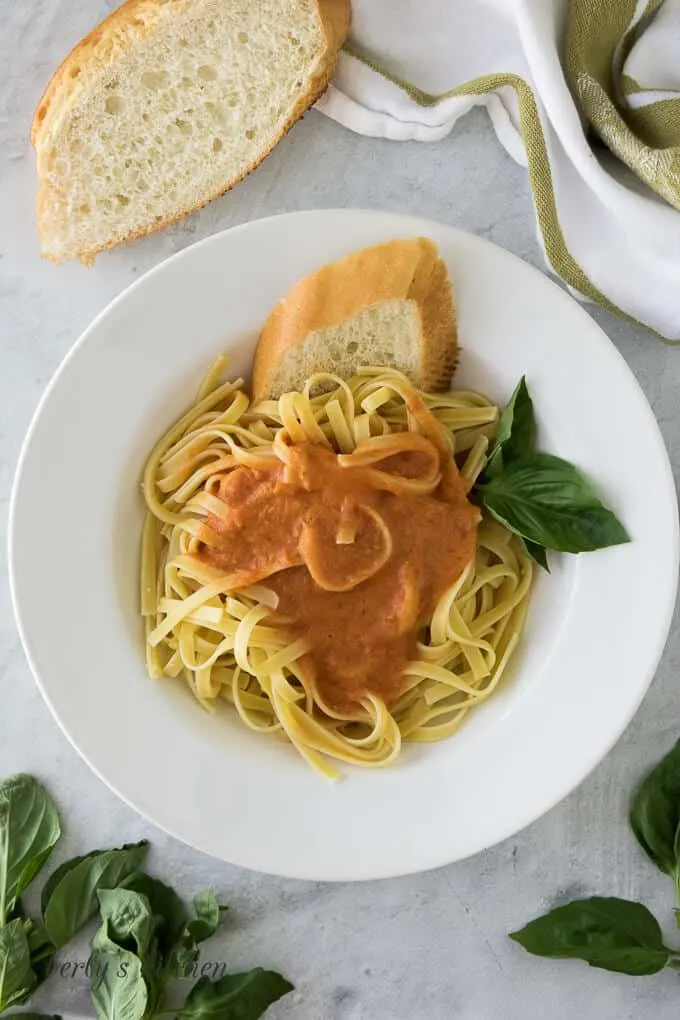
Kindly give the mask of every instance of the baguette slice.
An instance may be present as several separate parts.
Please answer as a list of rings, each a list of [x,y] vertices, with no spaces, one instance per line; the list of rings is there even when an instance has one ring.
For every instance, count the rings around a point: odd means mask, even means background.
[[[423,237],[397,240],[361,250],[335,263],[326,265],[298,282],[271,313],[260,334],[253,367],[253,397],[256,402],[302,388],[309,377],[319,372],[329,372],[348,379],[361,365],[392,366],[403,372],[421,389],[434,392],[448,390],[458,354],[455,308],[447,269],[432,241]]]
[[[89,265],[100,250],[156,230],[176,220],[224,192],[253,170],[326,88],[349,27],[350,0],[128,0],[76,46],[52,78],[36,110],[32,132],[41,186],[38,197],[38,220],[44,256],[56,261],[78,257]]]

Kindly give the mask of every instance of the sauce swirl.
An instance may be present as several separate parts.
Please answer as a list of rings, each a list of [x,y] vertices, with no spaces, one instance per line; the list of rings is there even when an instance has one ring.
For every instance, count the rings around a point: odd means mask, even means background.
[[[220,570],[243,573],[244,585],[264,580],[279,597],[278,612],[294,637],[306,637],[311,647],[301,662],[324,704],[337,713],[350,712],[370,693],[390,705],[403,692],[405,666],[417,657],[418,634],[442,594],[459,577],[474,553],[480,512],[471,505],[453,459],[425,437],[413,432],[369,439],[352,454],[342,456],[321,445],[279,443],[270,469],[239,466],[221,477],[214,493],[224,505],[224,511],[206,516],[200,558]]]

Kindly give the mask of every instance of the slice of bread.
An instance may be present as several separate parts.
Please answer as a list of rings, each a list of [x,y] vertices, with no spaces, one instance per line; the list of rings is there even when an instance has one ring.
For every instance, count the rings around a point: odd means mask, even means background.
[[[425,237],[396,240],[361,250],[335,263],[326,265],[298,282],[268,317],[260,335],[253,365],[253,398],[255,402],[302,388],[307,378],[318,372],[329,372],[348,379],[360,365],[392,366],[402,371],[420,388],[433,392],[447,390],[457,362],[458,350],[455,309],[447,270],[434,243]]]
[[[186,215],[233,186],[261,162],[285,133],[326,88],[334,69],[337,52],[349,31],[350,0],[128,0],[73,49],[54,76],[37,107],[32,133],[41,185],[38,198],[38,220],[44,256],[56,261],[77,257],[89,264],[100,250],[160,228]]]

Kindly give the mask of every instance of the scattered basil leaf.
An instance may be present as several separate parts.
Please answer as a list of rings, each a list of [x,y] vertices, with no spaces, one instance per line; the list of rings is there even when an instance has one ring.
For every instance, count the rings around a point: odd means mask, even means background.
[[[50,1015],[34,1012],[29,1012],[23,1011],[19,1013],[9,1013],[3,1020],[62,1020],[62,1016],[55,1014],[50,1014]]]
[[[550,574],[550,570],[547,558],[546,549],[542,546],[525,539],[523,541],[528,555],[541,567]]]
[[[548,454],[536,453],[525,456],[506,464],[501,472],[478,486],[483,506],[501,523],[526,540],[546,548],[573,553],[595,550],[629,541],[628,535],[614,514],[603,506],[590,484],[572,464]]]
[[[668,754],[650,771],[640,784],[633,797],[630,813],[630,824],[637,839],[643,849],[660,870],[668,874],[675,880],[676,896],[680,901],[680,741],[678,741]]]
[[[69,862],[58,869],[61,873],[58,880],[52,884],[43,906],[43,918],[46,932],[58,949],[71,939],[97,911],[97,890],[103,888],[115,888],[129,875],[138,869],[148,851],[148,842],[144,840],[134,844],[127,844],[118,849],[98,850]]]
[[[617,898],[592,897],[588,899],[578,900],[557,908],[533,921],[510,936],[529,952],[539,956],[583,959],[592,966],[633,975],[653,974],[663,969],[669,961],[670,952],[663,944],[661,931],[654,916],[641,904]]]
[[[31,961],[31,965],[36,977],[36,987],[44,982],[51,973],[53,968],[53,960],[55,952],[55,947],[47,935],[43,927],[31,919],[26,919],[25,926]]]
[[[24,922],[17,917],[0,930],[0,1013],[12,1004],[21,1004],[27,1000],[35,987],[36,981],[30,962],[30,952]]]
[[[197,944],[189,937],[185,936],[180,943],[173,948],[170,955],[168,965],[168,970],[171,977],[178,978],[186,978],[192,976],[192,969],[199,957],[199,949]]]
[[[132,890],[145,896],[149,903],[152,913],[159,918],[156,933],[160,953],[164,958],[168,955],[181,936],[188,918],[187,910],[183,902],[174,890],[158,879],[143,872],[135,872],[121,883],[123,888]]]
[[[485,474],[488,479],[499,473],[508,462],[531,452],[534,448],[535,436],[535,423],[532,401],[527,388],[524,375],[515,389],[510,400],[500,415],[497,429],[489,451]]]
[[[48,902],[59,883],[65,875],[83,861],[96,856],[101,852],[96,850],[88,854],[74,857],[64,862],[60,865],[48,876],[41,893],[41,911],[44,914]]]
[[[148,995],[147,986],[142,974],[142,963],[134,953],[116,945],[109,936],[106,921],[94,936],[92,954],[94,973],[91,985],[91,995],[98,1020],[143,1020],[147,1011]]]
[[[57,810],[48,792],[35,778],[24,774],[18,774],[0,782],[0,925],[4,925],[18,897],[38,873],[49,856],[61,833]]]
[[[256,1020],[264,1014],[270,1005],[292,990],[293,986],[278,973],[257,968],[249,972],[225,976],[214,982],[203,976],[192,988],[182,1009],[178,1011],[177,1017],[192,1020]]]
[[[194,900],[194,909],[196,917],[187,924],[187,929],[197,944],[213,936],[219,926],[220,920],[220,906],[213,890],[207,889],[197,895]]]
[[[195,918],[187,922],[181,937],[175,946],[170,957],[170,970],[174,977],[184,977],[189,976],[193,965],[199,957],[198,944],[212,936],[218,928],[220,921],[220,911],[227,909],[220,906],[215,895],[212,890],[205,890],[194,899],[194,906]]]
[[[126,888],[100,889],[97,893],[102,921],[107,923],[107,933],[109,938],[119,946],[130,950],[143,960],[148,953],[158,924],[162,918],[153,914],[147,897],[139,893]]]

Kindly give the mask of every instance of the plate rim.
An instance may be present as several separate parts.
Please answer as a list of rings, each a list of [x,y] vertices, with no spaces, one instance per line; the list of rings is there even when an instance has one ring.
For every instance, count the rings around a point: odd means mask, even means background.
[[[678,595],[678,581],[680,574],[680,518],[677,511],[677,493],[670,456],[657,419],[640,383],[623,355],[604,330],[577,300],[554,279],[521,257],[490,240],[454,225],[416,214],[361,207],[333,207],[285,212],[249,220],[201,238],[162,260],[129,284],[102,308],[71,345],[53,373],[36,406],[22,442],[13,477],[8,511],[7,546],[10,599],[24,654],[39,691],[58,727],[79,756],[106,787],[147,822],[178,841],[212,857],[258,873],[296,880],[339,882],[362,882],[401,877],[431,871],[468,858],[497,845],[541,818],[581,785],[617,744],[637,713],[653,681],[667,644]],[[435,858],[420,865],[376,869],[360,874],[335,871],[331,875],[320,866],[313,874],[308,867],[298,871],[287,869],[268,870],[207,850],[160,822],[148,811],[139,807],[108,778],[78,744],[65,725],[39,674],[27,635],[17,593],[15,534],[16,510],[24,467],[44,409],[71,361],[107,316],[133,292],[170,264],[187,257],[197,249],[219,243],[224,236],[245,233],[255,225],[261,226],[276,221],[296,221],[343,214],[400,220],[412,232],[415,224],[421,232],[429,226],[489,248],[529,270],[534,281],[562,295],[594,329],[593,339],[618,360],[634,387],[650,426],[663,469],[666,494],[676,508],[673,519],[668,580],[669,589],[664,600],[666,609],[657,644],[634,704],[614,734],[588,762],[573,771],[579,774],[538,808],[532,807],[512,829],[473,853],[451,859],[448,854],[430,855]]]

